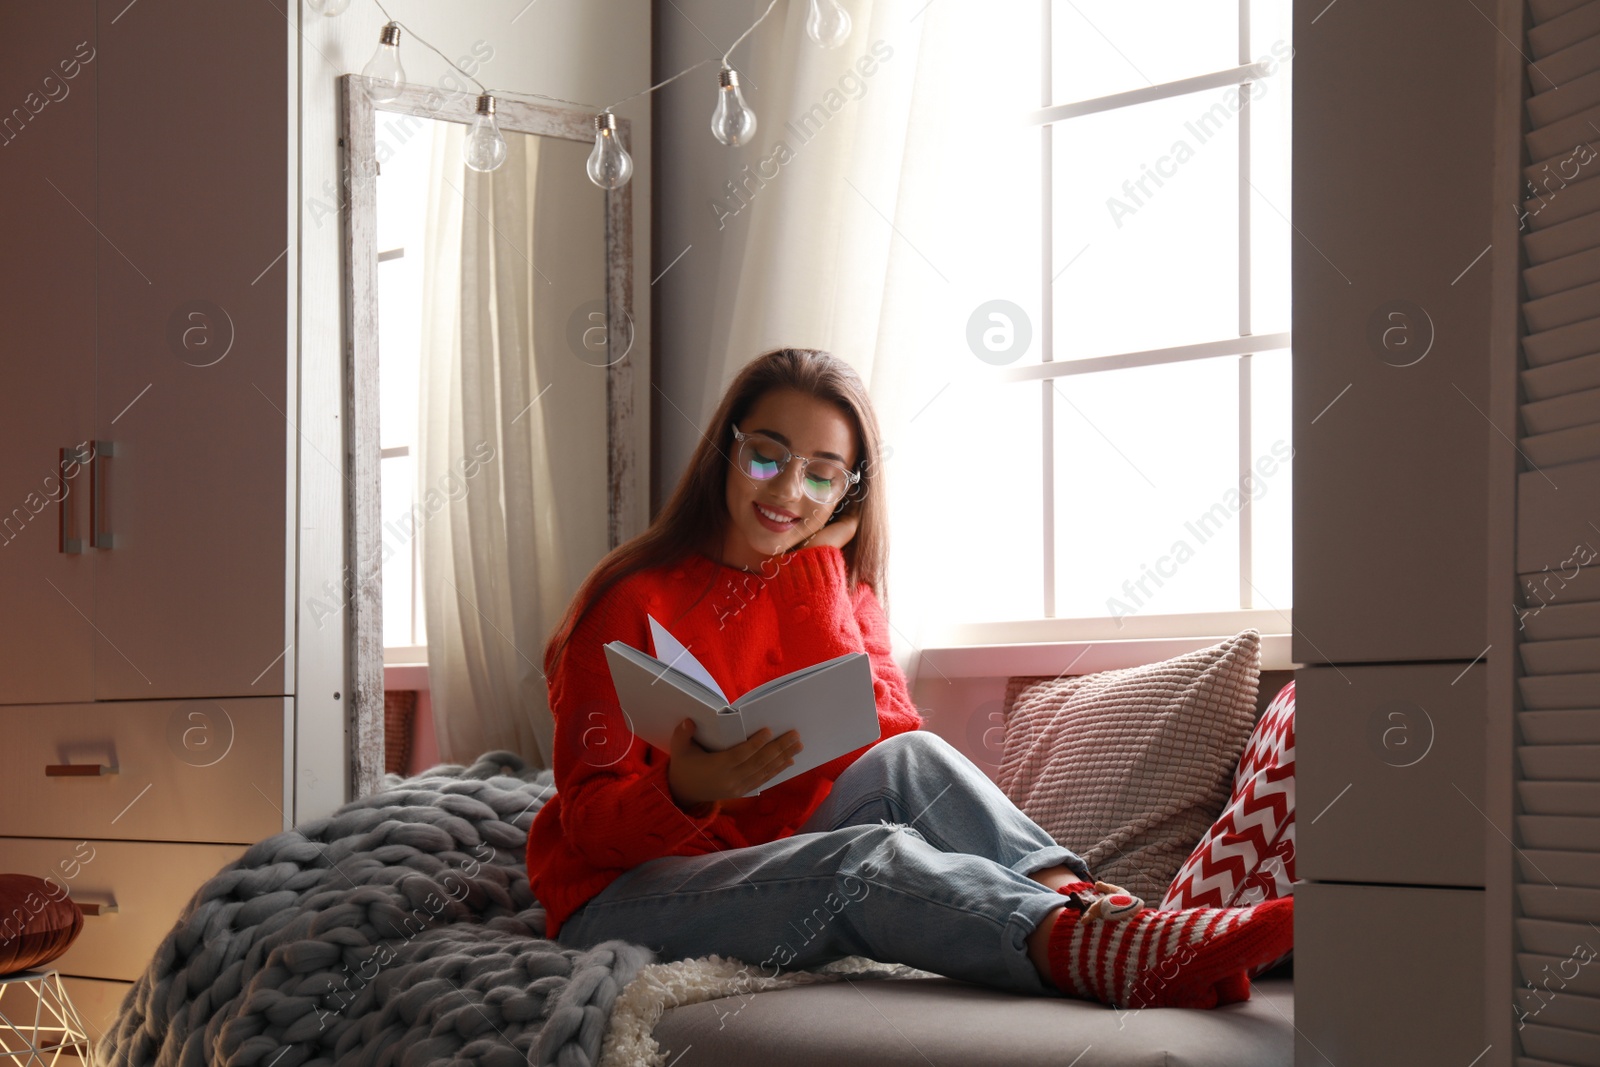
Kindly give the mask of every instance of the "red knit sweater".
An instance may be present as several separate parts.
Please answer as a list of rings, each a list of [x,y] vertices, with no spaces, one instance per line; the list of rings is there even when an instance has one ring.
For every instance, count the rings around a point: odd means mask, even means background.
[[[555,724],[553,763],[557,792],[535,817],[526,849],[532,890],[547,911],[549,938],[574,911],[626,870],[660,856],[702,854],[766,842],[792,835],[831,790],[833,780],[871,745],[857,749],[751,797],[717,802],[693,816],[672,799],[667,778],[668,754],[637,739],[625,726],[603,651],[603,644],[615,639],[651,652],[647,612],[668,628],[732,697],[800,668],[855,650],[869,655],[882,738],[922,726],[922,718],[910,699],[905,677],[891,657],[888,623],[878,599],[866,583],[849,592],[844,554],[834,545],[809,546],[769,563],[763,573],[746,573],[696,553],[673,567],[637,571],[610,588],[582,619],[548,681]]]

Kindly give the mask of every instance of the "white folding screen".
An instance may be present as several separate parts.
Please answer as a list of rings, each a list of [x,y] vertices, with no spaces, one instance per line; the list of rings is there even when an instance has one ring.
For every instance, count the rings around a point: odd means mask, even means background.
[[[1530,0],[1527,6],[1524,198],[1519,213],[1522,251],[1523,355],[1518,446],[1526,461],[1517,478],[1516,564],[1521,601],[1516,610],[1520,675],[1517,680],[1515,935],[1516,983],[1513,993],[1518,1067],[1600,1067],[1600,803],[1600,0]]]

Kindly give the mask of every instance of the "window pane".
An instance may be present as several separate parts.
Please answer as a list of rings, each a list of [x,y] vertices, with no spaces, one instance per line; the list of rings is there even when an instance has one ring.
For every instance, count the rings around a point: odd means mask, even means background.
[[[1287,0],[1253,0],[1250,6],[1250,17],[1251,27],[1248,53],[1254,61],[1269,56],[1280,60],[1291,53],[1287,46],[1291,42],[1292,4]]]
[[[1052,0],[1052,99],[1059,103],[1093,98],[1202,74],[1238,65],[1239,47],[1238,0],[1079,0]]]
[[[1231,610],[1239,608],[1238,377],[1236,356],[1071,376],[1056,381],[1055,420],[1057,595],[1057,617],[1100,617]]]
[[[1252,356],[1252,387],[1251,448],[1253,475],[1250,488],[1253,548],[1252,607],[1288,611],[1292,602],[1292,538],[1291,534],[1292,460],[1285,461],[1292,449],[1291,400],[1291,352],[1285,350]]]
[[[412,456],[398,456],[380,460],[380,509],[382,521],[381,576],[384,646],[408,646],[412,644],[413,552],[416,538],[409,514],[414,498],[414,461]]]
[[[417,435],[420,341],[421,273],[420,244],[411,247],[406,257],[381,263],[378,271],[379,305],[379,425],[380,447],[415,446]]]
[[[895,449],[884,469],[895,505],[896,531],[892,533],[895,556],[910,553],[906,573],[922,574],[938,585],[940,617],[961,622],[1040,618],[1043,613],[1043,491],[1041,386],[1037,383],[986,383],[976,376],[964,376],[939,391],[908,424],[909,437],[891,443]]]
[[[378,266],[379,348],[379,415],[381,448],[415,444],[416,434],[423,268],[423,234],[427,213],[427,185],[431,138],[413,136],[384,161],[376,185],[379,253],[402,250],[401,257],[381,260]]]
[[[870,258],[888,248],[899,261],[879,292],[871,287],[846,287],[833,295],[835,322],[872,322],[916,301],[919,319],[935,319],[922,334],[931,350],[953,348],[965,364],[1032,364],[1041,361],[1044,237],[1041,221],[1044,129],[1019,120],[1039,107],[1041,72],[1037,57],[1040,4],[1003,0],[999,10],[964,4],[947,7],[920,32],[933,36],[921,48],[961,57],[963,68],[983,72],[980,89],[963,78],[919,78],[906,128],[880,129],[885,146],[859,152],[837,194],[853,204],[860,227],[840,248],[854,248]],[[902,180],[902,159],[923,159],[911,180]],[[902,329],[884,329],[898,347],[912,345]],[[1019,61],[1017,41],[1026,41],[1033,61]],[[933,382],[934,389],[950,377],[941,373]]]
[[[1238,89],[1231,87],[1092,114],[1056,123],[1053,134],[1055,358],[1062,360],[1238,337]]]
[[[1272,62],[1272,74],[1252,85],[1249,107],[1251,150],[1250,172],[1251,284],[1251,333],[1261,334],[1290,330],[1290,250],[1294,235],[1291,225],[1290,150],[1291,102],[1291,67],[1265,48],[1257,48],[1256,55]],[[1273,43],[1282,54],[1287,55],[1286,37],[1277,37]],[[1320,253],[1302,242],[1298,252],[1315,257]]]

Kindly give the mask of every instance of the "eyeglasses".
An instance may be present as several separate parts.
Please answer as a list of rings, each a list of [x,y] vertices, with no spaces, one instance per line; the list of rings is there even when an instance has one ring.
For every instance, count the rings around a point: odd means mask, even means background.
[[[790,450],[769,436],[757,433],[748,434],[741,432],[735,424],[732,428],[737,447],[733,463],[752,482],[760,484],[772,481],[787,470],[791,459],[798,459],[802,466],[802,489],[807,497],[820,504],[833,504],[861,479],[861,473],[848,470],[836,461],[794,455]]]

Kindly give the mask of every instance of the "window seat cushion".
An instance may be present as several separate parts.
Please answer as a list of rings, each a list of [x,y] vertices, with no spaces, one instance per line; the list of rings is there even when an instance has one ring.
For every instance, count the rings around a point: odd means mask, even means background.
[[[1209,1010],[1169,1009],[1119,1011],[1091,1002],[1051,996],[1030,997],[943,978],[894,978],[805,985],[685,1005],[667,1010],[652,1032],[669,1064],[692,1046],[696,1067],[808,1067],[828,1063],[872,1064],[876,1067],[927,1067],[928,1063],[1004,1067],[1145,1067],[1290,1067],[1294,1060],[1293,979],[1275,972],[1255,982],[1249,1001]]]

